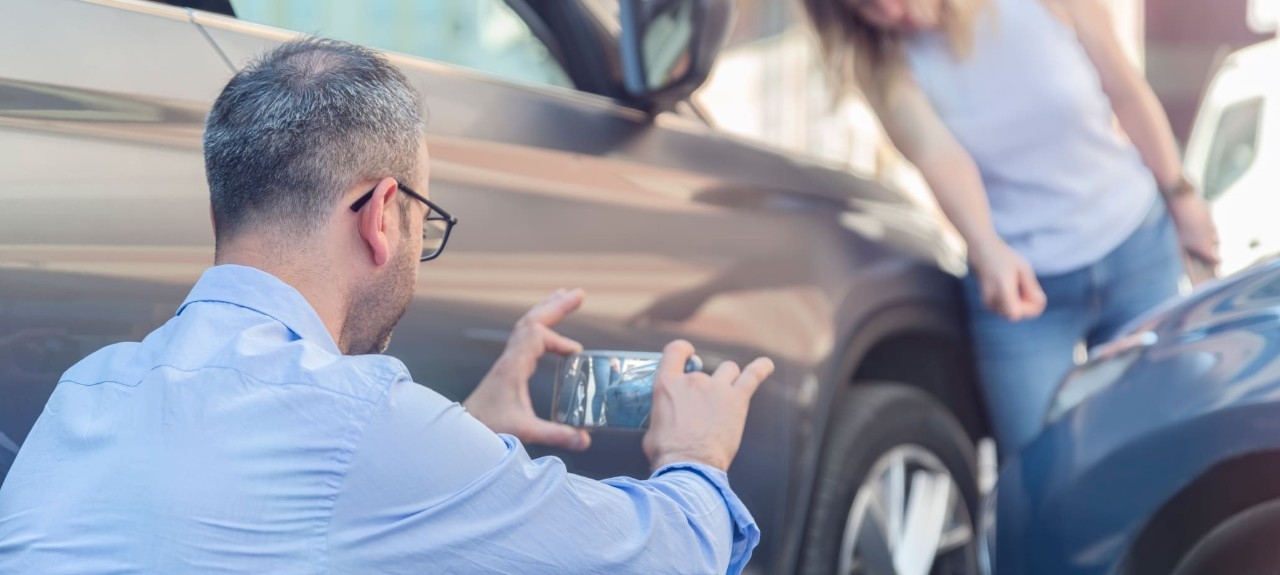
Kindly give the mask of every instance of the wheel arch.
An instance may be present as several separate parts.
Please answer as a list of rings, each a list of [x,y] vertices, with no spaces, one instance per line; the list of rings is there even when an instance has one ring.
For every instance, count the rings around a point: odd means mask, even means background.
[[[1186,553],[1215,528],[1239,513],[1257,505],[1280,499],[1280,451],[1260,451],[1219,462],[1183,488],[1151,516],[1134,541],[1116,573],[1120,575],[1133,575],[1172,572]],[[1170,549],[1181,550],[1180,554],[1169,554]]]
[[[893,381],[910,385],[925,391],[949,409],[974,440],[987,434],[988,426],[983,397],[978,386],[969,346],[958,307],[942,301],[904,301],[881,309],[855,326],[844,340],[843,353],[833,360],[832,374],[817,395],[806,435],[815,439],[797,451],[804,458],[796,467],[798,492],[793,495],[781,564],[790,573],[799,567],[803,527],[807,524],[813,496],[813,483],[827,439],[832,407],[838,394],[861,382],[876,381]],[[921,361],[921,348],[929,350],[926,356],[938,361]]]
[[[883,309],[861,324],[850,338],[831,383],[825,390],[819,404],[821,424],[817,431],[824,433],[829,427],[830,408],[835,395],[851,386],[868,381],[893,381],[910,385],[928,393],[952,411],[974,441],[988,434],[988,425],[983,394],[979,386],[968,335],[964,330],[962,310],[936,301],[908,301]]]
[[[925,391],[951,410],[974,442],[987,435],[988,426],[983,397],[975,375],[966,340],[933,332],[915,331],[903,331],[891,334],[878,342],[865,354],[852,375],[847,381],[853,386],[870,381],[892,381],[907,384]],[[921,350],[924,356],[934,361],[920,361]]]

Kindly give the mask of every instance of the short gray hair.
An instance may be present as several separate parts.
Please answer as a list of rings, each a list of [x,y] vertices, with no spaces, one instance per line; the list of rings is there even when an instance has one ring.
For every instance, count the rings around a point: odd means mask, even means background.
[[[398,69],[372,50],[340,41],[310,38],[280,45],[235,75],[219,95],[207,118],[203,141],[205,164],[218,243],[254,226],[265,225],[280,238],[295,241],[308,239],[323,227],[343,193],[358,182],[390,176],[404,182],[417,181],[419,144],[425,130],[418,95]]]

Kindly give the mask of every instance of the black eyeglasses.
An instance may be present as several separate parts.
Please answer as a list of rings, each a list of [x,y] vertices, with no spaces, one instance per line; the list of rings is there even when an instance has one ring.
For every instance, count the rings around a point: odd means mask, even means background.
[[[453,227],[459,220],[407,186],[398,183],[398,188],[409,196],[426,204],[429,208],[423,224],[423,248],[420,258],[420,262],[425,262],[437,258],[444,249]],[[372,197],[376,187],[355,201],[350,207],[351,211],[358,212]]]

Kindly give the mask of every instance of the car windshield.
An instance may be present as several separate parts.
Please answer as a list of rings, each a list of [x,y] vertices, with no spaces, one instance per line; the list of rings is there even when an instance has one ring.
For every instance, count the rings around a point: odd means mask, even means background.
[[[350,42],[469,68],[521,83],[573,88],[572,82],[552,53],[520,16],[501,0],[365,0],[358,2],[331,0],[231,0],[236,16],[243,20]]]

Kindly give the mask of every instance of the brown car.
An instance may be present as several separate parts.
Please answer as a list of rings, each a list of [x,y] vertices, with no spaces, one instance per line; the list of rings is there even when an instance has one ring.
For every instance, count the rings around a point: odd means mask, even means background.
[[[779,368],[755,397],[731,480],[764,534],[749,570],[756,572],[973,573],[977,491],[972,444],[986,433],[983,403],[973,377],[958,297],[963,258],[946,246],[935,217],[883,185],[721,134],[694,116],[673,112],[705,78],[731,24],[729,0],[419,0],[422,12],[504,18],[504,30],[528,46],[492,61],[524,74],[518,55],[537,51],[547,74],[568,87],[537,86],[422,58],[390,54],[426,97],[434,196],[461,220],[444,257],[424,265],[416,297],[390,348],[422,383],[454,399],[464,397],[496,357],[516,317],[547,293],[561,286],[582,286],[589,297],[561,330],[590,348],[656,350],[676,336],[693,341],[711,369],[720,361],[771,356]],[[190,2],[224,14],[136,0],[11,0],[0,11],[0,302],[0,473],[2,477],[65,368],[110,342],[139,339],[170,317],[213,255],[200,140],[205,112],[238,65],[296,32],[237,20],[238,2]],[[559,453],[572,471],[594,477],[648,475],[638,433],[598,432],[589,452]],[[554,362],[548,360],[532,381],[535,404],[548,415]]]

